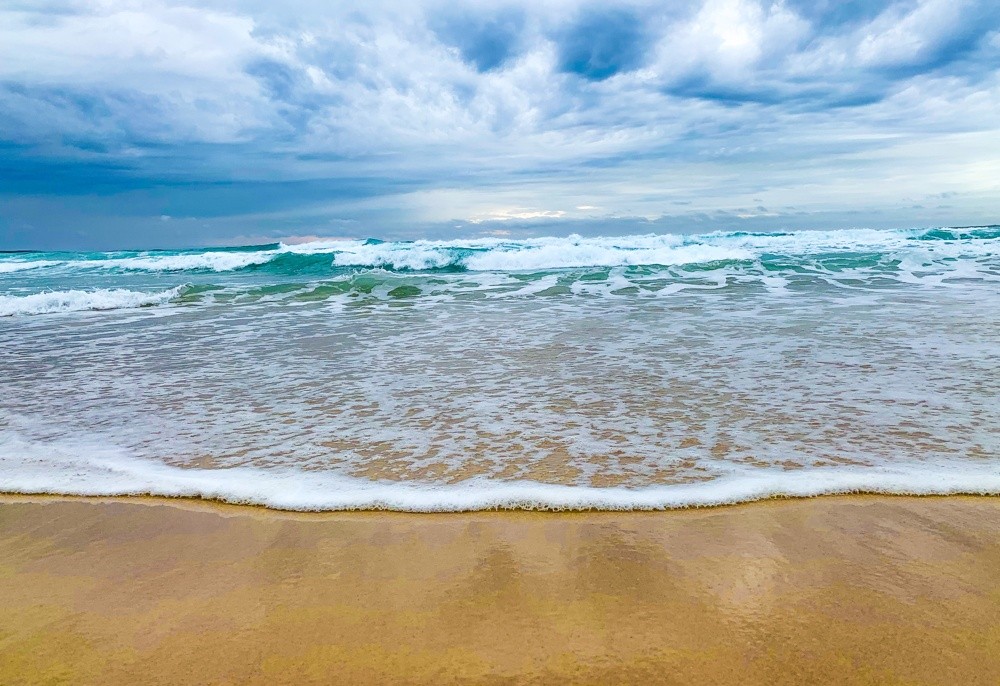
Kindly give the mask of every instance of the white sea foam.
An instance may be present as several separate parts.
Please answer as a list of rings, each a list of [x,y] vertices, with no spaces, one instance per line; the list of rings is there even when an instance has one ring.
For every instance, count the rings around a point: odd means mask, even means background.
[[[780,233],[750,233],[716,232],[689,237],[696,242],[711,245],[722,245],[747,249],[757,254],[772,253],[787,255],[809,255],[827,253],[892,252],[902,250],[911,250],[941,253],[952,257],[996,254],[1000,248],[1000,238],[965,238],[949,240],[918,240],[928,232],[924,229],[901,230],[849,229],[828,231],[808,230]]]
[[[582,242],[556,243],[513,251],[497,250],[474,255],[464,260],[465,266],[474,270],[512,271],[557,268],[632,266],[646,265],[679,265],[731,260],[752,260],[753,254],[746,250],[702,245],[670,246],[643,248],[623,248],[619,246]]]
[[[165,304],[179,295],[183,287],[180,286],[166,290],[157,292],[142,292],[123,289],[112,289],[52,291],[20,296],[0,295],[0,316],[45,314],[94,310],[111,310],[154,306]]]
[[[190,469],[134,458],[113,447],[94,442],[55,441],[43,443],[27,440],[12,431],[0,432],[0,492],[84,496],[149,495],[171,497],[190,497],[300,511],[387,510],[418,512],[443,512],[503,509],[564,510],[656,510],[731,504],[775,497],[801,497],[862,492],[907,495],[938,495],[959,494],[1000,495],[1000,473],[994,465],[984,463],[912,464],[905,469],[843,467],[797,470],[751,469],[711,481],[639,488],[566,486],[524,481],[505,481],[477,478],[457,484],[441,485],[371,481],[332,473],[281,468]]]

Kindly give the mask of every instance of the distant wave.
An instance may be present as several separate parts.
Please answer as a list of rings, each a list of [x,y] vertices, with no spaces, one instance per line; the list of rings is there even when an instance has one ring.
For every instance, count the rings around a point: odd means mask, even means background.
[[[441,241],[384,242],[379,240],[318,242],[298,245],[274,245],[243,248],[119,253],[82,253],[56,260],[0,260],[0,274],[56,266],[75,269],[150,272],[205,272],[264,271],[287,275],[329,275],[335,268],[377,268],[399,271],[534,271],[584,267],[667,266],[755,260],[774,255],[796,258],[835,253],[906,254],[914,251],[931,259],[992,256],[1000,252],[1000,226],[960,229],[799,231],[762,233],[719,232],[696,235],[669,234],[610,237],[544,237],[519,240],[479,239]]]
[[[47,267],[62,264],[62,262],[51,260],[15,260],[11,261],[0,261],[0,274],[17,272]]]
[[[86,269],[114,269],[126,271],[168,272],[195,271],[223,272],[240,270],[248,267],[267,263],[276,255],[276,251],[266,250],[258,252],[247,252],[209,251],[198,253],[176,254],[140,254],[128,257],[115,257],[104,259],[74,260],[65,263],[71,267]]]
[[[200,498],[300,511],[387,510],[418,512],[447,512],[498,509],[545,510],[658,510],[731,504],[777,497],[803,497],[864,492],[901,495],[1000,494],[1000,474],[994,464],[961,463],[912,465],[897,469],[886,467],[816,467],[793,471],[755,468],[742,473],[703,482],[638,488],[567,486],[524,481],[505,481],[480,478],[450,485],[373,481],[306,469],[237,467],[222,469],[182,468],[134,458],[106,445],[72,441],[34,442],[8,431],[0,433],[0,492],[84,496],[145,495]]]
[[[392,270],[534,271],[594,267],[689,265],[756,260],[768,255],[803,257],[832,253],[887,253],[914,249],[949,257],[993,255],[1000,249],[1000,227],[982,229],[881,231],[873,230],[805,231],[782,233],[719,232],[699,235],[655,234],[614,237],[547,237],[510,241],[495,239],[398,242],[347,242],[335,245],[282,247],[285,250],[330,252],[336,266],[381,268]],[[938,241],[941,245],[929,245],[927,241]]]
[[[184,287],[180,286],[159,292],[141,292],[123,289],[71,290],[45,292],[22,296],[0,296],[0,316],[45,314],[94,310],[112,310],[155,306],[165,304],[182,293]]]

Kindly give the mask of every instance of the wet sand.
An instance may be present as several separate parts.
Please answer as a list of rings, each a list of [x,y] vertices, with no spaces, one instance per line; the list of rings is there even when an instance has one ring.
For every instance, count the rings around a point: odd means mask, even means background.
[[[0,499],[0,684],[178,684],[705,683],[779,684],[824,683],[1000,684],[1000,498],[838,497],[768,502],[716,509],[651,513],[292,514],[195,502],[144,499],[90,500],[4,497]]]

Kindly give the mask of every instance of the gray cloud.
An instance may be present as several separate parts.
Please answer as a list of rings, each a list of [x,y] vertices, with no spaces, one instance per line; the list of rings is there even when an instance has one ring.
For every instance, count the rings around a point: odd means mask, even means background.
[[[641,66],[648,52],[652,37],[642,15],[634,9],[607,7],[598,9],[588,8],[557,34],[559,67],[562,71],[578,75],[586,79],[600,81],[622,72],[634,70]]]
[[[430,19],[430,24],[441,42],[457,49],[464,61],[474,66],[480,72],[488,72],[502,67],[515,57],[522,47],[521,42],[525,27],[525,10],[519,7],[503,7],[498,10],[474,11],[466,9],[438,11]]]

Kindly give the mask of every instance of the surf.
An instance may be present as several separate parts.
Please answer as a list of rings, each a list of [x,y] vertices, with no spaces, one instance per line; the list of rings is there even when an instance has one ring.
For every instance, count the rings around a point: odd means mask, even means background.
[[[656,234],[586,237],[578,235],[511,240],[491,238],[405,241],[353,240],[205,249],[100,253],[38,253],[29,260],[19,253],[0,257],[0,274],[53,269],[88,271],[167,273],[199,273],[260,272],[282,275],[325,275],[340,268],[377,268],[395,271],[530,271],[590,267],[664,266],[754,261],[776,256],[803,259],[825,255],[918,253],[931,257],[983,257],[995,254],[1000,242],[1000,227],[946,228],[899,230],[864,230],[769,232],[716,232],[701,234]]]
[[[112,289],[47,291],[26,295],[0,295],[0,317],[92,311],[105,311],[162,306],[181,296],[184,290],[183,285],[157,292],[144,292],[118,288]]]

